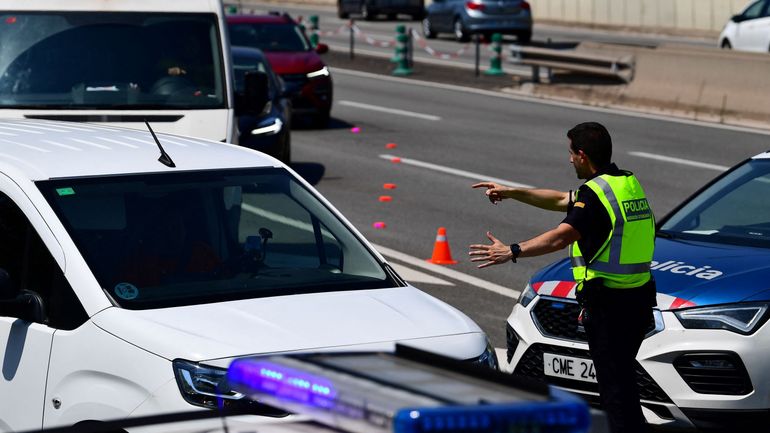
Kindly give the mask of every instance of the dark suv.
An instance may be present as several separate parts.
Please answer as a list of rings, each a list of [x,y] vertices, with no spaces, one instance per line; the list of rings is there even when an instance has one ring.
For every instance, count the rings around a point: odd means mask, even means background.
[[[329,70],[319,55],[327,51],[329,47],[322,43],[313,48],[301,26],[286,14],[270,14],[266,15],[236,15],[227,17],[231,45],[259,48],[266,56],[273,69],[283,79],[287,93],[291,98],[294,115],[311,116],[316,126],[325,127],[328,123],[332,106],[333,84]]]

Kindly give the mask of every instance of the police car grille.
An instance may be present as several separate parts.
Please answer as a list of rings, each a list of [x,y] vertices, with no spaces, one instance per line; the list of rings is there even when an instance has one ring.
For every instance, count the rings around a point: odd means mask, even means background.
[[[689,353],[680,355],[673,363],[676,370],[693,391],[703,394],[738,395],[745,395],[753,392],[753,387],[747,371],[739,356],[732,352],[713,352],[709,353]]]
[[[580,307],[576,302],[570,301],[562,301],[542,298],[538,301],[533,310],[533,319],[540,330],[546,336],[583,342],[587,341],[585,333],[580,326],[579,330],[577,319],[580,311]]]
[[[593,383],[548,376],[543,373],[544,366],[543,353],[547,353],[575,357],[591,358],[587,350],[536,343],[529,347],[515,368],[513,374],[537,379],[553,385],[576,390],[599,393],[597,384]],[[660,387],[647,373],[637,361],[635,364],[637,380],[641,399],[654,402],[671,403],[670,399]]]
[[[575,300],[561,300],[541,298],[533,308],[532,316],[536,325],[544,336],[582,342],[587,342],[587,338],[583,327],[578,325],[577,319],[580,311],[580,307]],[[655,329],[655,322],[653,317],[646,331],[648,334]]]

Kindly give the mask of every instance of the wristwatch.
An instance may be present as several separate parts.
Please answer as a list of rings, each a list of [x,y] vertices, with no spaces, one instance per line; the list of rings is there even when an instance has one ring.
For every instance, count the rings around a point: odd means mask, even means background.
[[[510,245],[511,253],[512,253],[512,257],[511,259],[513,263],[516,263],[519,255],[521,253],[521,249],[518,243],[515,243]]]

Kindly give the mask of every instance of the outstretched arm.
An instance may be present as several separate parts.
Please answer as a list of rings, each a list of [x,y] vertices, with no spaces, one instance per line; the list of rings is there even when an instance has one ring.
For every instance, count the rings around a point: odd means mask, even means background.
[[[518,257],[530,257],[543,255],[560,250],[572,243],[580,239],[580,233],[570,225],[562,222],[559,226],[540,235],[532,239],[519,243],[521,251]],[[505,263],[512,259],[512,253],[509,245],[502,242],[493,236],[491,232],[487,232],[487,237],[493,243],[489,245],[479,244],[470,245],[469,255],[472,262],[485,262],[478,265],[478,268],[483,268],[494,265]]]
[[[493,182],[481,182],[472,185],[472,188],[486,188],[485,192],[491,202],[494,204],[506,198],[514,199],[543,209],[557,211],[566,211],[570,200],[570,193],[547,189],[509,187]]]

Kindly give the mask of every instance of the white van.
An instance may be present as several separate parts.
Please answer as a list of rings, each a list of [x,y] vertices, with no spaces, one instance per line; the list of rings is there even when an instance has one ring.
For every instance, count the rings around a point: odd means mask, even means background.
[[[241,395],[218,387],[231,360],[246,355],[317,351],[391,350],[397,342],[495,368],[495,353],[481,329],[463,313],[405,283],[364,238],[328,201],[290,168],[267,155],[237,146],[158,133],[159,149],[150,132],[86,124],[15,119],[0,121],[0,343],[0,431],[16,431],[102,420],[216,407],[219,394],[229,408],[247,404]]]
[[[235,136],[234,111],[227,36],[221,0],[0,0],[0,117],[92,122],[142,129],[146,118],[158,131],[205,138],[216,141],[233,142]]]

